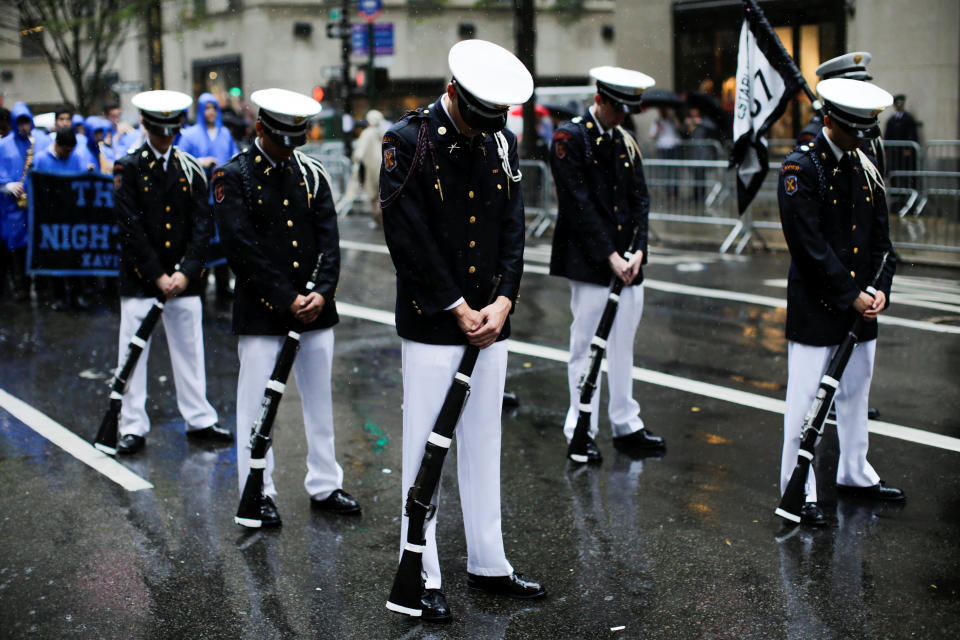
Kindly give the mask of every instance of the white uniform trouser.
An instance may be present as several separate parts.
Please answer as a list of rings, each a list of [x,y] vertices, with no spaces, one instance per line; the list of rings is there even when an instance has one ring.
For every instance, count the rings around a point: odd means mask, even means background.
[[[500,461],[502,397],[505,383],[507,356],[506,341],[500,341],[481,351],[470,381],[471,391],[455,432],[459,488],[468,557],[467,572],[485,576],[508,576],[513,570],[505,555],[502,537],[500,501]],[[403,395],[402,494],[404,500],[418,473],[428,438],[465,350],[464,346],[431,345],[403,339],[402,345]],[[423,566],[426,577],[425,589],[441,589],[441,577],[435,535],[439,508],[426,527],[426,548],[423,555]],[[406,541],[408,518],[402,515],[401,548]],[[432,503],[439,505],[439,484]]]
[[[207,400],[204,355],[201,302],[199,296],[173,297],[166,301],[161,315],[170,354],[178,407],[188,431],[206,428],[218,422],[217,413]],[[123,399],[118,433],[144,436],[151,430],[146,408],[147,382],[147,362],[153,336],[148,340],[129,380]],[[118,368],[122,362],[130,341],[155,301],[155,298],[121,297]]]
[[[621,292],[617,312],[608,337],[605,356],[607,361],[609,392],[608,413],[614,437],[627,435],[643,428],[639,405],[633,398],[633,346],[635,334],[643,312],[644,290],[641,285],[625,286]],[[577,386],[588,363],[590,345],[607,302],[609,287],[570,280],[572,321],[570,332],[570,357],[568,365],[568,381],[570,396],[570,404],[564,425],[564,434],[568,441],[572,438],[579,415],[580,392]],[[590,438],[596,438],[598,431],[598,413],[602,379],[601,373],[591,403]]]
[[[876,340],[870,340],[856,345],[840,380],[834,401],[837,417],[837,431],[839,443],[839,460],[836,480],[837,484],[851,486],[871,486],[879,483],[879,476],[866,459],[868,447],[868,399],[876,348]],[[812,346],[790,341],[788,345],[788,376],[780,484],[781,495],[786,487],[796,465],[804,418],[816,395],[822,376],[838,346]],[[817,502],[816,476],[811,464],[805,488],[807,501]]]
[[[332,404],[331,377],[334,342],[333,328],[302,332],[300,347],[292,368],[301,399],[304,427],[307,445],[307,473],[303,484],[310,497],[323,499],[342,486],[343,472],[335,457],[335,437]],[[248,475],[251,451],[249,447],[250,435],[263,398],[265,389],[286,336],[242,335],[239,339],[238,348],[240,363],[237,406],[237,453],[239,486],[241,493]],[[266,456],[266,466],[264,474],[264,494],[275,498],[278,494],[271,475],[275,465],[272,445]],[[270,435],[274,443],[279,435],[276,423]]]

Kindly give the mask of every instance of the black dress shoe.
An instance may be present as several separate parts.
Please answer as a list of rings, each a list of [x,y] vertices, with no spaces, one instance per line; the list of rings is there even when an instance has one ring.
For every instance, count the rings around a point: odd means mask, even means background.
[[[593,438],[588,438],[586,445],[587,464],[601,464],[603,459],[602,455],[596,442]]]
[[[215,423],[215,424],[205,428],[194,430],[188,430],[186,433],[187,437],[196,440],[202,440],[220,442],[233,442],[234,438],[232,433],[228,430]]]
[[[504,391],[502,398],[502,408],[515,408],[519,406],[519,401],[518,397],[515,393],[508,391]]]
[[[268,496],[264,496],[261,502],[260,512],[261,518],[261,527],[266,528],[273,528],[282,526],[282,521],[277,508],[272,498]]]
[[[361,512],[361,508],[358,502],[352,496],[341,489],[337,489],[326,498],[321,500],[311,498],[311,506],[320,510],[342,515],[359,515]]]
[[[905,497],[904,492],[899,488],[888,486],[882,480],[876,485],[863,487],[844,485],[837,485],[837,493],[852,497],[895,502],[905,501]]]
[[[132,434],[125,434],[120,437],[117,446],[117,452],[121,454],[132,454],[141,450],[145,445],[145,437]]]
[[[547,593],[540,583],[526,578],[521,574],[515,572],[506,576],[481,576],[467,572],[467,583],[469,587],[517,599],[530,599],[542,597]]]
[[[801,509],[801,524],[820,527],[828,524],[827,518],[816,502],[805,502]]]
[[[660,450],[665,448],[665,443],[662,437],[654,435],[645,428],[642,428],[634,432],[626,435],[613,438],[614,445],[619,448],[627,450],[631,449],[638,450]]]
[[[450,622],[452,617],[444,595],[439,589],[424,589],[420,599],[421,607],[421,614],[420,619],[427,622],[443,623]]]

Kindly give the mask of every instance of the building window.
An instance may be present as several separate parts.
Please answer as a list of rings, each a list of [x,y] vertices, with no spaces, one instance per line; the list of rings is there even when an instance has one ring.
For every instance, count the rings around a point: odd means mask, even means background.
[[[194,16],[198,18],[206,17],[207,11],[207,4],[206,0],[194,0],[193,4],[194,6]]]
[[[214,95],[222,107],[230,106],[239,112],[243,95],[242,72],[242,65],[240,56],[225,56],[227,57],[194,60],[192,64],[193,94],[196,99],[201,93],[209,92]]]

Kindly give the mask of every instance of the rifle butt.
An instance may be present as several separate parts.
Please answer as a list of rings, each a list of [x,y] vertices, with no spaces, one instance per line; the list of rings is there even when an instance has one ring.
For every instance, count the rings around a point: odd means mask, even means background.
[[[577,424],[572,437],[568,446],[567,457],[572,461],[579,464],[586,464],[588,460],[586,449],[589,436],[589,429],[591,417],[590,405],[581,402]]]
[[[785,489],[775,514],[794,523],[799,523],[801,519],[801,512],[805,497],[805,485],[812,458],[812,454],[801,448],[798,454],[797,464]]]
[[[386,606],[388,610],[414,617],[420,617],[422,613],[421,598],[423,590],[422,567],[425,544],[415,544],[408,541],[405,545]]]
[[[249,528],[260,528],[262,524],[262,514],[261,510],[263,499],[263,467],[254,466],[254,460],[251,460],[251,468],[244,486],[237,512],[234,520],[236,524]]]
[[[114,456],[117,452],[119,420],[119,416],[122,406],[121,395],[115,391],[111,393],[110,405],[102,420],[99,428],[93,442],[95,448],[108,455]]]

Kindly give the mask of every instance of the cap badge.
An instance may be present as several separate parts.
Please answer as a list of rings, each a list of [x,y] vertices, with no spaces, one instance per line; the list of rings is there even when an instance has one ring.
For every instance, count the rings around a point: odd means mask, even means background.
[[[860,64],[862,60],[862,55],[858,54],[856,54],[853,58],[854,63],[856,64]]]

